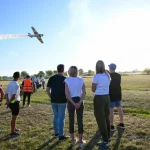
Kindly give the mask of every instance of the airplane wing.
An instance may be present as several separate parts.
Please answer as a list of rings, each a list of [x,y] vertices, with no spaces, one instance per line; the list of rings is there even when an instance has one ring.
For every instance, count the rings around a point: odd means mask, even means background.
[[[40,38],[37,39],[42,43],[44,43],[42,39]]]
[[[34,33],[34,34],[38,34],[38,33],[35,29],[34,27],[31,27]]]

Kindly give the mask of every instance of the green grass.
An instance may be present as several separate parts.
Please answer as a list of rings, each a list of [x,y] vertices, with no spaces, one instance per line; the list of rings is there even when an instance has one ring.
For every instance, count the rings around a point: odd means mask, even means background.
[[[11,139],[8,138],[8,134],[10,133],[10,124],[11,114],[9,108],[8,110],[4,104],[0,108],[0,128],[3,132],[0,136],[0,150],[33,150],[37,149],[42,150],[67,150],[71,149],[70,145],[71,141],[69,138],[67,141],[59,142],[57,138],[53,139],[53,114],[51,108],[49,104],[50,102],[45,90],[39,89],[36,93],[32,95],[31,102],[31,107],[20,108],[20,115],[18,116],[17,125],[21,130],[21,136]],[[123,106],[126,129],[125,131],[120,130],[116,130],[112,137],[111,146],[111,150],[148,150],[150,146],[150,129],[149,131],[150,123],[150,90],[149,92],[150,86],[149,82],[150,80],[150,76],[141,76],[136,75],[136,76],[122,76],[123,101]],[[85,99],[84,122],[84,129],[85,131],[84,136],[87,141],[87,145],[82,149],[87,150],[96,150],[99,148],[94,144],[100,140],[100,136],[97,130],[97,126],[93,110],[93,94],[91,91],[91,86],[92,78],[84,78],[86,84],[86,88],[87,94]],[[68,113],[66,113],[65,133],[68,134]],[[119,122],[118,116],[116,111],[115,116],[115,125]],[[8,82],[0,82],[6,89]],[[123,134],[121,139],[117,140],[116,138],[121,136]],[[77,134],[77,122],[75,125],[76,132]],[[73,150],[78,147],[74,147]],[[3,104],[5,103],[3,100]],[[22,106],[22,100],[21,103]]]

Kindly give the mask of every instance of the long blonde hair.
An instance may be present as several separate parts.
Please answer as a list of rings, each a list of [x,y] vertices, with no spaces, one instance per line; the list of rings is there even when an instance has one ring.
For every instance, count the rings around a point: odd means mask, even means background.
[[[111,78],[109,72],[105,70],[105,65],[103,61],[102,60],[98,60],[96,64],[96,74],[101,73],[106,73],[106,74],[111,81]]]
[[[102,60],[98,60],[96,64],[96,73],[104,73],[105,71],[105,65],[103,61]]]
[[[77,77],[78,75],[78,68],[75,66],[71,66],[68,71],[68,75],[71,77]]]

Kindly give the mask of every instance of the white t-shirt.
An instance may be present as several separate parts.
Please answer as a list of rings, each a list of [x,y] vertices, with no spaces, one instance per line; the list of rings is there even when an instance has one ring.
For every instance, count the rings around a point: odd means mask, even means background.
[[[20,101],[20,87],[17,81],[12,81],[8,84],[6,92],[8,95],[9,101],[10,99],[11,98],[13,94],[17,94],[16,95],[14,100],[16,101]]]
[[[72,97],[78,97],[76,96],[81,97],[82,93],[82,89],[84,82],[84,80],[82,78],[78,77],[70,77],[66,79],[65,80],[66,84],[67,83],[69,90],[71,98]]]
[[[110,78],[109,74],[103,73],[101,74],[96,74],[94,75],[92,83],[93,83],[97,84],[95,92],[95,95],[104,95],[109,94],[109,88],[110,82]]]
[[[36,76],[34,79],[34,82],[38,82],[38,78]]]
[[[45,78],[43,77],[41,77],[41,81],[44,82],[45,80]]]

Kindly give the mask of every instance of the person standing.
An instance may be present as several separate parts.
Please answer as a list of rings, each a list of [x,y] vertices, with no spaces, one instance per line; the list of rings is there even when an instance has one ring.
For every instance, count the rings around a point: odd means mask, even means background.
[[[76,110],[77,118],[78,127],[79,141],[79,148],[82,148],[86,143],[85,139],[84,141],[83,138],[83,116],[84,106],[83,102],[86,94],[85,85],[83,78],[78,77],[78,70],[76,66],[72,66],[69,68],[68,75],[69,73],[69,78],[65,79],[65,90],[66,96],[68,100],[68,104],[69,122],[69,131],[71,135],[72,140],[72,144],[73,146],[77,143],[77,139],[75,138],[74,131],[74,118],[75,112]]]
[[[0,86],[0,107],[2,104],[2,102],[5,94],[2,88],[2,86]],[[0,135],[2,132],[2,130],[0,130]]]
[[[20,135],[18,132],[20,130],[16,128],[16,120],[19,113],[19,108],[20,110],[19,106],[20,100],[20,85],[18,83],[18,79],[20,78],[20,74],[19,72],[15,72],[13,75],[13,79],[14,77],[13,81],[10,82],[7,87],[6,92],[6,98],[7,106],[11,109],[12,113],[11,127],[11,131],[10,136],[12,137]]]
[[[65,65],[61,64],[57,66],[57,68],[58,74],[56,74],[49,78],[47,85],[47,90],[46,88],[47,93],[51,100],[51,104],[54,116],[54,120],[53,121],[55,137],[59,137],[59,140],[64,140],[68,138],[69,137],[64,135],[65,116],[67,101],[65,93],[65,85],[64,80],[67,78],[64,75],[64,66]]]
[[[110,100],[109,93],[110,77],[106,70],[105,71],[105,66],[103,61],[102,60],[98,60],[96,64],[96,73],[93,78],[92,85],[92,91],[95,94],[93,102],[94,102],[94,113],[98,126],[100,132],[102,137],[103,142],[101,143],[97,143],[98,146],[101,146],[105,148],[109,148],[110,130],[110,123],[109,114],[110,116],[109,108]]]
[[[110,73],[111,79],[109,94],[110,96],[110,119],[111,131],[115,131],[114,122],[114,108],[115,106],[118,110],[119,118],[120,118],[120,122],[117,126],[117,127],[124,128],[125,128],[124,125],[123,112],[121,104],[122,98],[121,82],[121,75],[119,73],[115,72],[117,66],[115,65],[117,64],[111,63],[112,64],[108,65]]]
[[[4,92],[2,88],[2,86],[0,86],[0,107],[2,104],[2,102],[4,98],[5,93]]]
[[[42,84],[44,90],[45,88],[45,80],[44,76],[39,76],[41,77],[41,80]]]
[[[24,107],[26,99],[27,96],[28,98],[28,105],[30,108],[30,101],[31,95],[33,92],[33,85],[29,75],[27,75],[26,78],[22,83],[23,97],[23,107]]]

